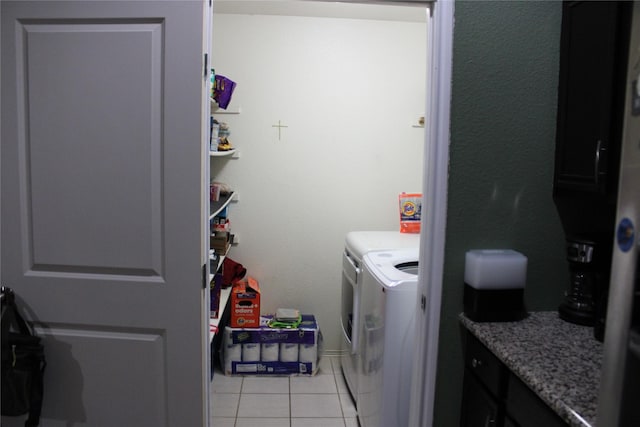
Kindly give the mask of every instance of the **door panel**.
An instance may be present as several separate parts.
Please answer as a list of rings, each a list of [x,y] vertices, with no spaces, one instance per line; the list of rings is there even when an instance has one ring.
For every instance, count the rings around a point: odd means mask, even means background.
[[[46,388],[51,390],[51,384],[56,384],[56,390],[68,390],[64,393],[47,393],[45,402],[47,425],[54,419],[90,425],[90,420],[98,420],[98,424],[140,426],[165,425],[167,403],[165,366],[167,358],[163,348],[166,343],[162,335],[152,331],[133,333],[126,329],[110,330],[68,328],[60,327],[37,328],[36,332],[42,338],[51,372],[47,372]],[[122,375],[126,372],[128,376],[127,383],[122,383]],[[98,371],[101,375],[84,375],[89,371]],[[117,397],[111,394],[113,390],[119,390]],[[97,352],[103,355],[96,359]],[[94,396],[102,397],[98,399],[89,398]],[[135,405],[125,404],[134,401]],[[122,355],[136,355],[129,357]]]
[[[61,2],[1,1],[2,35],[1,258],[0,271],[3,284],[12,287],[44,343],[47,360],[42,425],[107,426],[200,426],[208,423],[208,313],[202,279],[204,220],[202,211],[203,183],[202,97],[206,94],[203,58],[205,3],[197,1],[83,1]],[[22,425],[21,419],[2,417],[3,426]]]
[[[18,61],[27,65],[24,80],[18,84],[18,97],[27,100],[28,111],[22,133],[20,150],[25,163],[21,169],[20,181],[26,183],[23,210],[28,213],[24,240],[33,244],[28,251],[28,270],[152,276],[162,276],[163,264],[162,195],[164,191],[160,174],[162,166],[161,109],[162,39],[165,34],[160,22],[138,23],[134,20],[124,23],[113,24],[100,21],[70,23],[50,21],[19,24]]]

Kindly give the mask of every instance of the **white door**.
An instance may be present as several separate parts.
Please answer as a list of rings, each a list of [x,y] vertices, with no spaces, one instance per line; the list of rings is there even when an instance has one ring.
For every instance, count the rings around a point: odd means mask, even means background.
[[[208,424],[208,329],[202,282],[203,255],[202,98],[204,93],[203,14],[208,6],[202,1],[1,1],[2,39],[1,206],[1,280],[16,291],[17,299],[43,338],[47,361],[41,426],[200,426]],[[23,425],[14,418],[2,417],[2,425]]]

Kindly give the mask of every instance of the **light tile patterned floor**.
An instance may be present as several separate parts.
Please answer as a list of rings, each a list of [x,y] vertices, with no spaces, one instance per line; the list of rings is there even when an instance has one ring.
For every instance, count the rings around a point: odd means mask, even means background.
[[[216,370],[212,384],[211,403],[211,427],[358,427],[355,407],[348,391],[341,372],[338,357],[325,357],[320,361],[318,373],[312,377],[236,377],[226,376],[221,372]]]

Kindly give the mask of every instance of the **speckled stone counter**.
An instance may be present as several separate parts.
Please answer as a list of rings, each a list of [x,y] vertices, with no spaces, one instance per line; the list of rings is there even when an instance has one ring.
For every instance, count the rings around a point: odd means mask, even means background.
[[[571,426],[582,427],[595,425],[598,389],[602,359],[603,345],[594,339],[592,328],[575,325],[561,320],[556,312],[534,312],[520,322],[497,322],[481,323],[473,322],[461,314],[460,319],[463,325],[494,353],[500,360]]]

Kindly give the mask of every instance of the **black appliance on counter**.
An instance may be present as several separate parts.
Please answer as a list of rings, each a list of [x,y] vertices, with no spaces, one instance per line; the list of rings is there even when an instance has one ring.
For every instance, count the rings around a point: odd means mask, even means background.
[[[570,281],[569,288],[565,295],[565,299],[559,307],[559,313],[561,318],[574,323],[592,326],[595,320],[596,312],[596,284],[602,283],[607,277],[600,277],[598,265],[597,261],[602,249],[593,241],[576,238],[567,240],[566,249],[570,272]]]
[[[626,72],[632,3],[621,1],[569,1],[563,3],[558,104],[553,198],[565,233],[570,280],[564,301],[558,306],[561,319],[577,324],[593,326],[596,339],[603,340],[613,241],[625,93]]]

